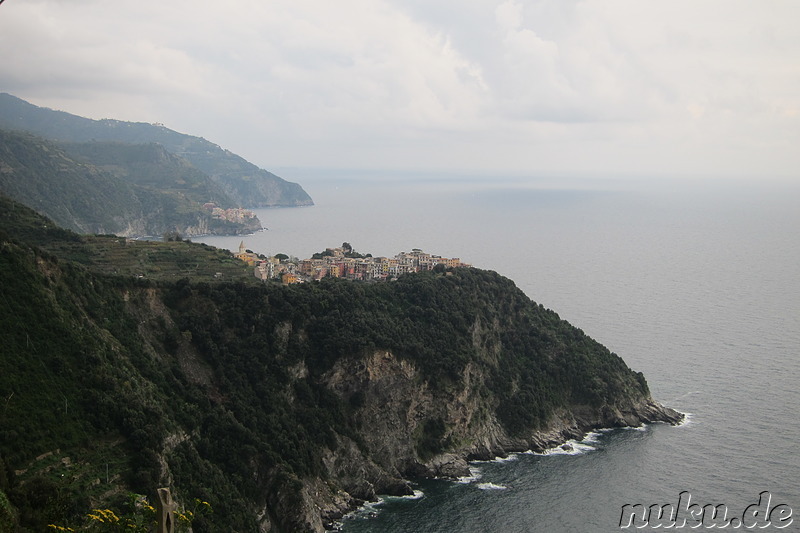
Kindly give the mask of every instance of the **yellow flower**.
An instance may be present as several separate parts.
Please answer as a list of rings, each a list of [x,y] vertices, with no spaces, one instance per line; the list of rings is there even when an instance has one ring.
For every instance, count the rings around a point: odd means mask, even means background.
[[[95,509],[94,512],[97,513],[110,522],[116,522],[120,520],[113,511],[109,509]]]

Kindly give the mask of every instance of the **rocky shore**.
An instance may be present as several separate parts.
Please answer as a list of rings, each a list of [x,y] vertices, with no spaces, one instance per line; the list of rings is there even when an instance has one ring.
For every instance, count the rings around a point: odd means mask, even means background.
[[[340,436],[335,450],[326,452],[324,463],[331,483],[325,484],[316,479],[304,483],[305,510],[291,526],[306,531],[320,532],[336,528],[337,521],[380,495],[413,496],[411,480],[423,478],[456,479],[471,476],[469,462],[506,457],[512,453],[532,451],[539,453],[558,447],[570,440],[581,440],[591,431],[608,428],[636,427],[658,422],[676,425],[683,421],[684,415],[660,404],[648,396],[634,399],[624,398],[617,405],[576,406],[553,417],[548,427],[525,436],[512,437],[504,430],[495,413],[487,410],[487,399],[477,393],[485,378],[481,370],[468,366],[459,389],[443,392],[430,390],[413,364],[385,351],[377,351],[367,358],[340,361],[326,376],[328,388],[346,398],[358,393],[363,399],[363,406],[355,413],[364,441],[360,446],[350,439]],[[459,443],[432,457],[422,460],[416,446],[421,421],[440,416],[448,430],[449,441]]]

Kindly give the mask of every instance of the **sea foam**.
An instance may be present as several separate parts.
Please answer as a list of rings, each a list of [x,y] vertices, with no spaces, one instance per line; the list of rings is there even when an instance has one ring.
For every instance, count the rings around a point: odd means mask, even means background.
[[[636,431],[640,431],[642,432],[647,431],[648,424],[643,424],[640,426],[627,426],[619,429],[625,430]]]
[[[697,422],[693,419],[693,413],[685,412],[683,412],[684,417],[682,421],[674,427],[686,427],[692,425],[693,425]]]
[[[579,441],[572,439],[560,445],[548,449],[541,452],[534,452],[533,455],[545,456],[556,455],[578,455],[592,451],[597,447],[590,445],[598,442],[597,437],[599,434],[595,433],[591,433],[581,441]]]
[[[476,484],[476,487],[481,490],[504,490],[508,488],[506,486],[488,482],[486,483],[482,483]]]
[[[470,462],[474,463],[501,463],[514,461],[518,460],[518,452],[511,452],[506,457],[496,456],[495,458],[488,460],[476,460]]]
[[[470,475],[461,477],[456,480],[456,483],[463,484],[467,484],[472,483],[476,481],[481,478],[482,474],[481,469],[475,466],[469,466]]]

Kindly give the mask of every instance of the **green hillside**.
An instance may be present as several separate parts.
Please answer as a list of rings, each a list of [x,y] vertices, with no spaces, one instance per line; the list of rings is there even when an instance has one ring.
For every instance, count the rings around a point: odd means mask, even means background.
[[[0,93],[0,128],[30,132],[48,139],[72,143],[81,143],[102,141],[132,144],[149,144],[158,143],[171,153],[184,159],[217,183],[237,206],[250,208],[313,205],[312,200],[300,185],[287,181],[200,137],[178,133],[163,126],[136,122],[127,122],[109,119],[94,120],[59,111],[38,107],[6,93]]]
[[[130,144],[111,142],[93,142],[91,143],[61,143],[60,146],[68,153],[80,161],[94,166],[113,175],[128,184],[179,196],[197,204],[212,202],[223,208],[233,208],[239,205],[228,197],[220,186],[185,160],[169,152],[162,146],[154,143],[142,144]]]
[[[213,199],[219,201],[222,208],[234,204],[215,183],[183,161],[155,145],[129,145],[102,143],[60,145],[29,134],[0,130],[0,192],[30,206],[65,228],[81,233],[117,234],[127,236],[159,236],[167,232],[176,232],[184,235],[249,233],[260,229],[260,223],[255,216],[243,222],[232,222],[214,217],[202,204]]]
[[[77,527],[88,509],[103,505],[122,510],[128,492],[152,494],[156,487],[170,486],[181,503],[197,498],[213,503],[214,513],[195,520],[194,531],[321,531],[343,513],[380,493],[407,494],[411,476],[453,476],[465,459],[552,446],[592,428],[680,420],[680,415],[653,402],[643,376],[630,370],[620,358],[524,295],[511,281],[492,272],[466,268],[406,275],[396,282],[372,284],[334,280],[290,286],[258,282],[245,272],[238,278],[230,254],[192,243],[129,244],[108,237],[81,237],[61,229],[19,204],[3,199],[0,220],[0,522],[16,523],[21,531],[41,531],[49,523]],[[229,267],[222,279],[209,275]]]

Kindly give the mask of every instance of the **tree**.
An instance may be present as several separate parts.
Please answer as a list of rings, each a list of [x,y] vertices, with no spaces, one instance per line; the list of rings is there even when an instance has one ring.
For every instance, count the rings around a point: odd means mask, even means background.
[[[350,243],[346,242],[343,242],[342,244],[342,248],[345,253],[348,253],[353,251],[353,249]]]

